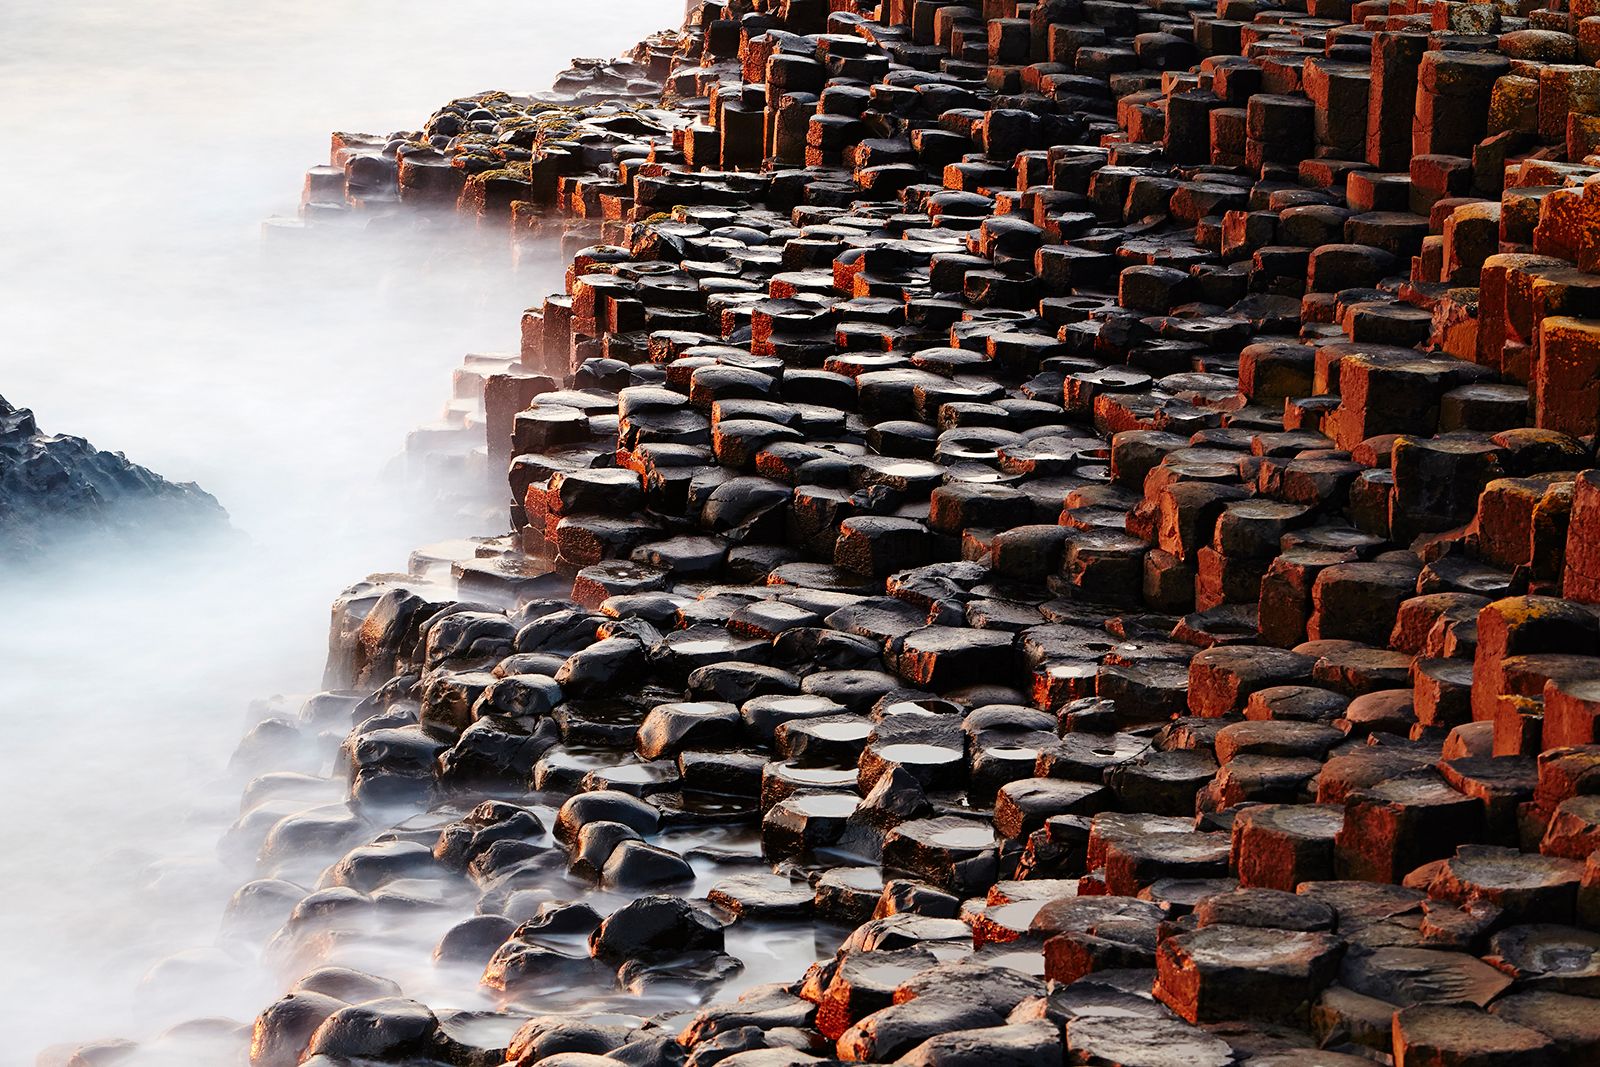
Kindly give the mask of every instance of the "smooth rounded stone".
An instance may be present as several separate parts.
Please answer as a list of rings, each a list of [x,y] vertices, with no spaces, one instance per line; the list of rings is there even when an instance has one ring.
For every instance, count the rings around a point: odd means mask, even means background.
[[[826,697],[810,694],[776,694],[752,697],[744,702],[739,709],[748,735],[759,743],[771,744],[779,727],[790,722],[841,715],[845,710],[842,705]]]
[[[1246,807],[1236,814],[1231,831],[1231,866],[1244,886],[1293,892],[1302,883],[1324,881],[1333,877],[1334,866],[1334,841],[1344,822],[1344,809],[1333,805],[1293,805],[1265,804]]]
[[[1600,933],[1553,923],[1532,923],[1505,928],[1491,936],[1486,959],[1517,979],[1521,989],[1537,989],[1593,996],[1600,992]]]
[[[1407,737],[1417,722],[1411,689],[1384,689],[1361,694],[1353,699],[1341,718],[1341,724],[1352,737],[1364,737],[1373,733],[1386,733]]]
[[[583,776],[581,788],[588,791],[611,790],[628,793],[642,798],[678,787],[681,783],[681,776],[676,762],[669,759],[646,761],[629,760],[612,766],[596,767]]]
[[[694,536],[679,536],[642,544],[634,548],[630,554],[630,560],[667,571],[677,580],[710,577],[719,574],[728,553],[728,546],[718,538]],[[661,594],[647,594],[655,597]],[[664,623],[656,623],[660,628]]]
[[[433,618],[428,624],[422,665],[426,671],[449,665],[461,666],[482,664],[486,660],[500,660],[511,653],[517,630],[513,622],[501,613],[481,611],[459,611]]]
[[[533,1000],[555,993],[582,988],[607,977],[607,969],[587,954],[514,937],[500,946],[485,966],[480,984],[511,999],[525,997]]]
[[[718,1061],[731,1067],[806,1067],[811,1064],[827,1064],[826,1059],[792,1047],[779,1047],[775,1048],[758,1048],[740,1052]]]
[[[876,917],[856,928],[839,948],[844,953],[891,950],[919,945],[958,944],[969,950],[972,943],[971,928],[958,918],[919,914],[915,912],[897,912]],[[890,882],[885,885],[885,897],[896,883]]]
[[[671,758],[686,748],[709,749],[734,745],[740,738],[742,723],[738,707],[730,703],[701,701],[661,704],[652,709],[639,728],[637,750],[646,759]]]
[[[438,1031],[437,1022],[432,1011],[418,1002],[397,997],[389,997],[343,1007],[328,1017],[310,1037],[304,1054],[306,1061],[321,1054],[334,1059],[395,1059],[424,1054],[431,1048]]]
[[[896,1062],[921,1067],[1054,1067],[1063,1061],[1063,1041],[1061,1032],[1053,1024],[1040,1020],[1032,1022],[1011,1023],[1001,1026],[951,1032],[930,1038],[899,1058]]]
[[[885,884],[882,872],[876,867],[841,867],[826,871],[816,881],[813,902],[813,912],[822,919],[848,925],[857,925],[873,917]]]
[[[775,746],[778,754],[787,759],[826,765],[856,764],[865,748],[875,726],[869,718],[852,715],[833,715],[821,718],[787,721],[778,728]]]
[[[1156,996],[1188,1021],[1196,1023],[1248,1018],[1306,1027],[1318,993],[1336,977],[1343,945],[1339,938],[1327,933],[1225,925],[1216,925],[1163,940],[1157,951]]]
[[[985,737],[973,742],[968,771],[968,786],[969,802],[976,804],[991,802],[996,790],[1005,783],[1032,777],[1037,759],[1039,741],[1054,740],[1054,734],[1043,733],[1031,738],[1025,735],[998,735],[999,739],[991,742]]]
[[[876,455],[925,460],[933,457],[937,436],[936,428],[913,420],[891,420],[876,421],[867,431],[866,442]]]
[[[549,715],[562,700],[562,686],[555,685],[555,679],[541,673],[506,673],[486,688],[471,708],[475,719],[489,715],[506,715],[511,718],[521,718],[533,715]],[[502,659],[501,665],[507,664],[511,659]],[[524,655],[516,659],[527,659]]]
[[[515,645],[516,652],[522,654],[557,654],[565,657],[586,647],[595,641],[599,625],[605,620],[601,617],[585,611],[563,610],[544,615],[527,623],[518,632]]]
[[[689,692],[694,696],[739,704],[757,696],[793,694],[799,690],[799,679],[789,671],[771,665],[752,663],[727,662],[707,664],[692,671],[687,678]]]
[[[1003,838],[1019,839],[1043,827],[1050,817],[1065,814],[1085,815],[1099,813],[1110,803],[1111,797],[1106,789],[1093,783],[1042,778],[1027,778],[1002,785],[996,795],[993,820],[996,832]]]
[[[373,901],[371,896],[348,887],[332,887],[315,890],[296,905],[285,924],[285,931],[303,937],[308,931],[319,931],[332,927],[357,925],[370,918],[373,910]]]
[[[289,993],[275,1001],[258,1015],[253,1024],[251,1040],[251,1067],[295,1067],[300,1061],[313,1035],[330,1016],[347,1006],[344,1001],[321,993],[300,991]]]
[[[703,951],[721,951],[723,947],[723,929],[716,920],[678,896],[651,895],[639,898],[627,904],[607,918],[592,933],[589,940],[590,951],[596,959],[615,964],[630,959],[657,959],[685,953]]]
[[[369,834],[372,824],[343,803],[316,807],[278,820],[266,834],[258,853],[258,867],[264,873],[279,876],[310,867],[313,872]]]
[[[644,888],[686,883],[694,879],[694,870],[681,856],[667,849],[636,840],[622,840],[610,853],[601,870],[601,883],[608,887],[619,888]]]
[[[567,902],[546,898],[527,911],[527,916],[520,922],[511,939],[516,942],[566,950],[586,948],[589,936],[603,919],[589,904],[578,902]]]
[[[467,965],[482,968],[500,947],[516,930],[518,924],[502,915],[476,915],[457,924],[444,934],[433,950],[433,958],[436,962]]]
[[[815,891],[803,881],[797,882],[783,875],[757,873],[735,876],[721,880],[710,889],[707,895],[709,901],[741,919],[783,919],[804,918],[811,914]]]
[[[555,680],[565,694],[573,697],[594,696],[624,688],[620,680],[638,678],[646,665],[646,653],[643,645],[635,638],[614,637],[598,641],[570,655],[556,673]]]
[[[517,720],[498,716],[481,717],[460,734],[453,749],[440,755],[437,775],[440,786],[448,790],[487,788],[521,787],[530,781],[539,758],[559,741],[562,730],[550,719],[539,720],[531,731]]]
[[[1065,1036],[1069,1062],[1112,1065],[1116,1067],[1227,1067],[1234,1062],[1233,1050],[1225,1041],[1179,1020],[1101,1015],[1087,1015],[1066,1021]]]
[[[398,984],[390,980],[342,966],[325,966],[313,970],[301,976],[290,988],[290,992],[308,992],[321,994],[348,1003],[357,1003],[383,998],[400,997],[401,990]]]
[[[1053,733],[1056,727],[1056,718],[1049,713],[1030,707],[1019,705],[988,705],[973,709],[962,719],[962,730],[975,740],[981,736],[994,734],[1028,736],[1040,733]]]
[[[677,1042],[676,1035],[650,1032],[637,1037],[608,1054],[608,1058],[623,1067],[684,1067],[687,1051]]]
[[[639,597],[666,589],[671,575],[668,570],[628,559],[607,559],[581,568],[575,576],[571,596],[574,601],[584,606],[594,606],[603,609],[606,604]],[[642,611],[637,615],[618,616],[618,623],[650,623]],[[603,636],[619,636],[630,631],[619,625],[601,627]]]
[[[1196,904],[1193,914],[1197,925],[1202,928],[1215,925],[1247,926],[1274,929],[1317,932],[1333,930],[1336,919],[1333,909],[1326,904],[1289,892],[1271,889],[1244,887],[1225,893],[1205,897]]]
[[[776,1051],[768,1047],[768,1036],[757,1027],[748,1026],[723,1032],[708,1040],[700,1043],[693,1051],[694,1061],[698,1063],[714,1063],[746,1053]]]
[[[634,889],[652,888],[656,886],[679,885],[694,880],[694,870],[682,856],[658,845],[648,845],[645,841],[623,840],[612,850],[600,872],[600,881],[611,888]]]
[[[626,793],[610,790],[603,790],[577,794],[566,801],[559,810],[553,832],[558,839],[565,842],[573,840],[582,826],[586,823],[600,821],[620,823],[643,835],[653,834],[659,829],[660,818],[656,809],[643,801]]]
[[[854,793],[807,793],[792,795],[772,805],[763,816],[761,830],[763,855],[775,860],[798,855],[837,843],[844,834],[850,817],[862,801]]]
[[[1498,1018],[1548,1035],[1553,1041],[1556,1053],[1566,1059],[1562,1062],[1580,1063],[1600,1061],[1600,1014],[1594,1011],[1594,1002],[1591,998],[1544,991],[1511,993],[1490,1004],[1489,1012]]]
[[[223,919],[223,930],[226,935],[242,937],[259,942],[267,938],[284,923],[296,905],[307,896],[307,891],[297,884],[281,879],[258,879],[246,883],[234,892],[227,905]]]
[[[838,1058],[851,1062],[894,1062],[926,1040],[948,1032],[996,1026],[1003,1022],[1003,1017],[984,1005],[971,1003],[954,997],[926,996],[901,1004],[895,1004],[868,1015],[840,1036],[837,1043]]]
[[[247,783],[240,800],[241,815],[248,815],[267,805],[281,803],[303,803],[306,807],[316,803],[332,803],[343,796],[343,783],[333,778],[298,772],[271,772],[255,776]]]
[[[1485,900],[1501,910],[1504,923],[1571,922],[1574,916],[1579,885],[1583,875],[1583,864],[1573,860],[1520,852],[1516,849],[1477,845],[1462,845],[1454,857],[1444,860],[1427,888],[1432,898],[1463,904],[1473,900]]]
[[[745,965],[738,958],[719,951],[700,951],[679,954],[666,958],[628,960],[618,967],[617,982],[626,991],[636,996],[698,994],[703,995],[716,989],[743,971]]]
[[[726,1032],[749,1026],[757,1026],[766,1031],[808,1026],[816,1005],[792,994],[786,984],[772,983],[749,989],[736,1001],[720,1003],[700,1010],[678,1034],[679,1041],[686,1047],[692,1047]]]
[[[507,1046],[507,1061],[541,1061],[559,1054],[582,1053],[602,1056],[626,1044],[635,1030],[619,1018],[617,1022],[608,1022],[603,1016],[595,1020],[554,1015],[531,1018],[517,1029]]]
[[[1406,1007],[1395,1013],[1393,1024],[1393,1047],[1397,1063],[1468,1065],[1477,1067],[1555,1067],[1554,1042],[1545,1034],[1475,1008],[1432,1004]]]
[[[1254,755],[1322,759],[1336,746],[1345,740],[1345,735],[1335,727],[1313,722],[1269,720],[1237,723],[1226,726],[1216,734],[1216,756],[1218,761],[1225,764],[1240,755]]]
[[[591,1053],[577,1052],[561,1052],[538,1061],[548,1067],[617,1067],[618,1061],[609,1056]]]

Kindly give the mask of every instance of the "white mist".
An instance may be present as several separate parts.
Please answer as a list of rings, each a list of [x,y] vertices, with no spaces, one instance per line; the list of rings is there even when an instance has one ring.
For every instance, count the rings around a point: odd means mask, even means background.
[[[554,257],[514,275],[502,241],[352,232],[304,254],[266,255],[257,234],[265,217],[294,212],[304,168],[325,161],[329,130],[412,130],[447,99],[487,89],[542,89],[573,54],[609,56],[682,17],[680,0],[595,0],[583,5],[406,0],[268,0],[246,5],[187,0],[8,0],[0,8],[0,121],[10,149],[0,189],[0,396],[34,409],[45,431],[81,435],[175,480],[195,480],[221,500],[245,538],[222,551],[179,542],[147,553],[63,546],[59,558],[29,573],[0,570],[0,705],[9,733],[0,749],[0,957],[0,1025],[8,1063],[28,1063],[43,1044],[108,1036],[147,1037],[177,1020],[221,1014],[246,1020],[278,991],[248,963],[229,972],[208,956],[224,901],[242,876],[218,863],[213,843],[238,810],[238,784],[223,773],[252,699],[314,689],[320,677],[329,602],[343,586],[373,570],[403,569],[410,547],[475,531],[472,518],[427,507],[380,477],[411,428],[438,415],[462,353],[513,349],[518,310],[560,284]],[[138,979],[162,958],[193,948],[202,962],[178,1003],[142,996]]]

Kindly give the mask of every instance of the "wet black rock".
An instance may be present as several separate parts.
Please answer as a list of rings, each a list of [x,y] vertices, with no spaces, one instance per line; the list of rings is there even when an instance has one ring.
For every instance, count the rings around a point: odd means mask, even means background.
[[[398,1059],[403,1057],[424,1055],[437,1045],[439,1036],[438,1023],[432,1011],[414,1001],[391,997],[343,1007],[329,1016],[311,1035],[304,1054],[308,1058],[323,1055],[335,1059]]]
[[[88,536],[135,544],[180,532],[213,534],[225,530],[228,517],[216,500],[192,483],[173,483],[117,454],[98,450],[82,438],[40,433],[31,410],[15,407],[0,398],[0,541],[6,544],[5,562],[19,563],[39,556],[69,538]]]
[[[716,920],[679,897],[655,895],[636,899],[609,916],[591,935],[590,948],[597,959],[617,963],[627,960],[654,960],[697,951],[720,951],[723,945],[723,930]]]

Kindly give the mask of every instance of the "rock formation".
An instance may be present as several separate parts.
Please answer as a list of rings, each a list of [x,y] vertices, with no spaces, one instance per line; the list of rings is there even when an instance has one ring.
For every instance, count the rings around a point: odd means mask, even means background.
[[[1417,0],[982,0],[730,0],[693,5],[689,22],[615,63],[581,62],[546,95],[467,97],[393,138],[342,135],[307,182],[306,218],[395,210],[451,210],[519,240],[560,235],[567,286],[524,314],[519,362],[484,375],[488,456],[506,471],[512,535],[353,586],[334,607],[328,692],[257,731],[257,769],[335,735],[342,804],[316,779],[257,786],[231,842],[261,867],[233,909],[297,983],[256,1021],[252,1063],[782,1066],[839,1060],[926,1065],[1543,1065],[1600,1063],[1600,470],[1599,260],[1600,8]],[[382,979],[338,969],[418,909],[456,916],[435,957],[476,974],[500,1013],[431,1010]],[[817,924],[815,963],[783,974],[752,951],[800,921]]]
[[[21,564],[39,558],[53,546],[82,537],[108,537],[121,540],[142,540],[162,531],[221,528],[227,516],[215,499],[192,483],[173,483],[117,454],[98,450],[83,438],[40,433],[31,410],[14,407],[0,397],[0,547],[0,564]]]

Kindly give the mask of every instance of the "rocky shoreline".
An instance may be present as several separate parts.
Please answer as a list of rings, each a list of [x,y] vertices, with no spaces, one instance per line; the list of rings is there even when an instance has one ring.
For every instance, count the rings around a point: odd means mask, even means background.
[[[80,547],[85,538],[137,543],[181,532],[214,533],[227,529],[227,515],[215,499],[193,483],[173,483],[117,453],[102,451],[80,437],[42,433],[30,409],[14,407],[0,396],[0,545],[0,566],[26,566],[65,546]]]
[[[325,692],[258,725],[234,760],[252,779],[224,848],[258,868],[230,905],[226,937],[260,949],[289,990],[251,1026],[197,1022],[141,1049],[119,1042],[49,1053],[44,1063],[249,1061],[255,1067],[391,1064],[756,1067],[829,1062],[1153,1067],[1586,1064],[1600,1056],[1600,557],[1600,313],[1595,234],[1600,10],[1388,0],[1150,1],[733,0],[692,6],[689,21],[614,62],[580,61],[546,94],[459,99],[404,135],[335,135],[330,163],[307,176],[305,226],[411,211],[453,212],[524,243],[560,238],[567,287],[523,315],[521,353],[464,371],[481,400],[484,469],[505,481],[512,535],[418,551],[408,574],[372,575],[334,603]]]

